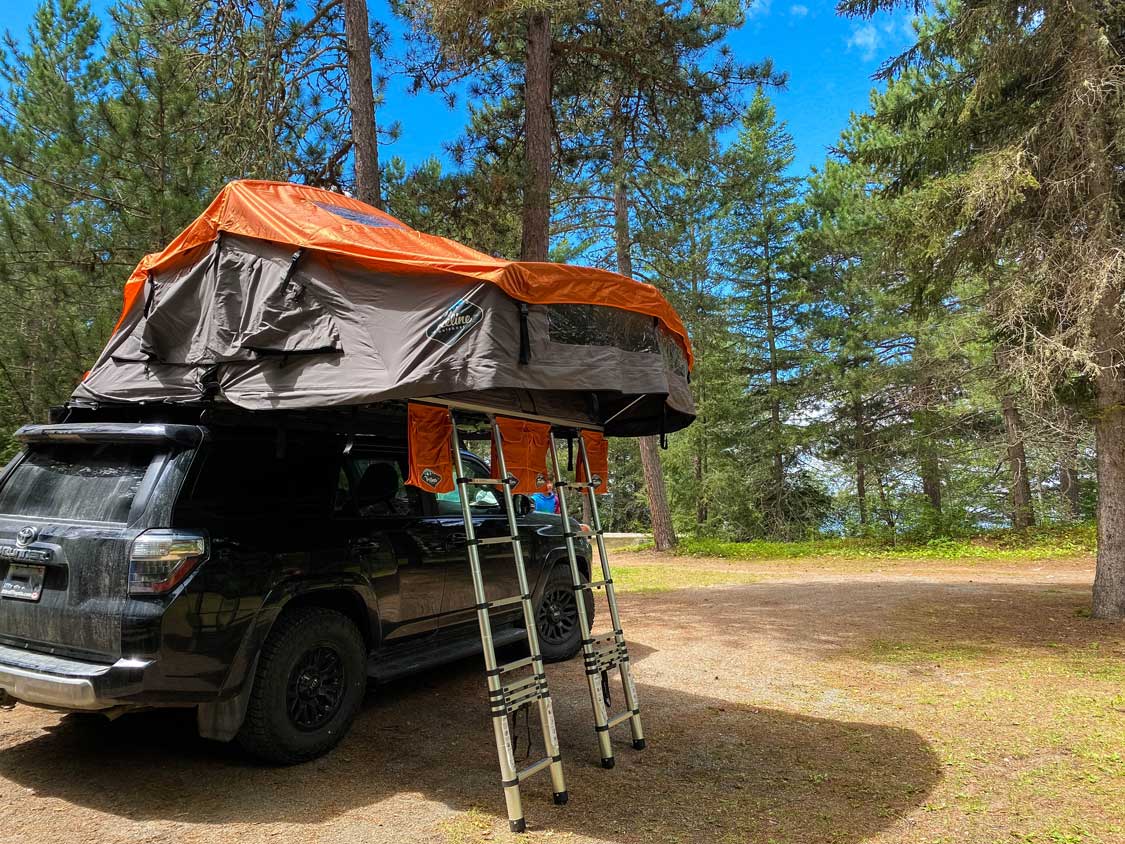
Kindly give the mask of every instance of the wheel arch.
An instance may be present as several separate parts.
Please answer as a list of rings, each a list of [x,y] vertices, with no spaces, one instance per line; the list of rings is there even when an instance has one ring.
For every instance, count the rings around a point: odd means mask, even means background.
[[[304,607],[319,607],[339,612],[355,624],[369,653],[378,645],[378,617],[373,594],[366,600],[356,584],[291,582],[271,591],[259,611],[252,630],[245,637],[231,666],[223,692],[218,700],[199,706],[196,714],[200,736],[221,741],[230,741],[240,729],[245,716],[247,703],[253,688],[259,653],[278,621],[288,612]]]

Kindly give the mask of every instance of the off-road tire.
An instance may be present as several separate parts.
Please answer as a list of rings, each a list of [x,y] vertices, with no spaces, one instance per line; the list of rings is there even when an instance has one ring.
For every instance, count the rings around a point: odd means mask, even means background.
[[[567,565],[557,563],[551,570],[535,605],[535,614],[541,654],[545,662],[557,662],[572,659],[581,649],[581,632],[577,615],[577,604],[573,602],[575,594]],[[553,636],[544,630],[545,621],[549,630],[557,630],[558,626],[545,619],[544,615],[549,604],[557,604],[566,602],[564,609],[571,623],[564,637]],[[592,625],[594,618],[594,606],[593,597],[589,590],[581,590],[581,594],[585,603],[588,622]]]
[[[366,647],[360,632],[349,618],[335,611],[317,607],[304,607],[285,612],[275,624],[261,650],[245,719],[237,737],[240,744],[247,752],[267,762],[285,765],[311,760],[331,750],[346,734],[363,701],[366,685]],[[295,675],[298,669],[319,654],[335,654],[342,677],[335,706],[321,715],[325,720],[314,727],[299,728],[289,706],[292,685],[305,674]]]

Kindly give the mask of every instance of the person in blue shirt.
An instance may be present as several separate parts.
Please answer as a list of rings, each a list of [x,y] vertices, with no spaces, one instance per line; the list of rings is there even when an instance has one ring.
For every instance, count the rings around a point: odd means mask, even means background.
[[[547,479],[545,492],[538,492],[534,493],[530,496],[534,505],[536,512],[559,513],[559,501],[558,496],[554,491],[553,481]]]

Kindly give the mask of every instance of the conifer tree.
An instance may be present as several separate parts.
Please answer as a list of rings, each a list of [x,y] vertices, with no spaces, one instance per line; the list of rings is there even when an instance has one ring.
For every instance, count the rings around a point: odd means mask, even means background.
[[[24,48],[9,34],[0,53],[0,96],[4,100],[0,125],[0,392],[0,423],[5,435],[5,453],[13,449],[6,436],[21,423],[45,419],[49,407],[61,401],[79,380],[103,341],[117,306],[120,274],[127,273],[131,255],[120,256],[106,221],[145,212],[135,198],[105,189],[100,179],[101,160],[121,153],[110,143],[99,118],[97,103],[107,87],[107,71],[99,50],[100,24],[87,3],[76,0],[48,0],[37,9]]]
[[[925,143],[914,146],[888,145],[873,154],[911,175],[902,186],[916,191],[916,206],[931,231],[936,283],[952,277],[966,265],[978,269],[989,282],[988,308],[1005,339],[1006,363],[1029,394],[1047,401],[1051,386],[1077,373],[1089,381],[1095,395],[1099,485],[1097,570],[1092,599],[1096,617],[1125,618],[1125,412],[1125,330],[1121,327],[1125,279],[1120,247],[1125,232],[1120,195],[1125,155],[1119,142],[1125,74],[1125,11],[1120,4],[1073,0],[991,1],[944,6],[914,49],[888,64],[885,75],[919,79],[920,84],[879,118],[889,128],[908,126],[923,112],[931,124]],[[908,4],[896,0],[844,0],[842,10],[859,15]]]

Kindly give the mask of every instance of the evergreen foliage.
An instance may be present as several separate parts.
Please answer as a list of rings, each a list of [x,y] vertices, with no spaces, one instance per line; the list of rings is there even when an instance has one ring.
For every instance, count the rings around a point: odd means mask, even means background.
[[[1093,460],[1102,461],[1102,484],[1125,484],[1125,345],[1121,330],[1121,50],[1125,21],[1118,5],[1069,0],[944,2],[916,23],[918,45],[889,63],[868,111],[843,128],[837,151],[809,175],[793,172],[793,143],[769,96],[784,79],[764,56],[735,56],[726,38],[745,21],[745,4],[607,0],[547,4],[528,0],[464,3],[400,0],[394,6],[408,31],[393,45],[382,22],[371,24],[376,101],[391,51],[416,86],[469,97],[469,124],[449,151],[453,163],[383,161],[382,190],[389,211],[411,225],[511,259],[527,250],[529,225],[549,209],[551,258],[606,266],[659,286],[681,313],[694,341],[697,424],[671,437],[669,451],[613,443],[614,487],[605,507],[612,528],[645,531],[657,520],[694,543],[803,540],[829,534],[879,546],[940,542],[980,529],[1089,520],[1099,495]],[[141,256],[164,245],[233,177],[292,179],[340,190],[355,190],[343,8],[340,0],[277,4],[251,0],[117,0],[104,25],[82,0],[43,0],[30,31],[0,46],[0,429],[6,434],[63,401],[103,344],[119,309],[121,283]],[[550,67],[535,78],[536,96],[549,98],[550,148],[528,156],[528,64],[534,53]],[[1125,521],[1123,491],[1102,498],[1101,526]],[[421,130],[412,114],[379,119],[382,135]],[[862,15],[901,4],[886,0],[845,0],[843,12]],[[1098,576],[1114,595],[1116,568],[1106,563]],[[665,478],[666,503],[652,486],[653,473]],[[1118,611],[1111,597],[1097,604],[1103,615]]]

